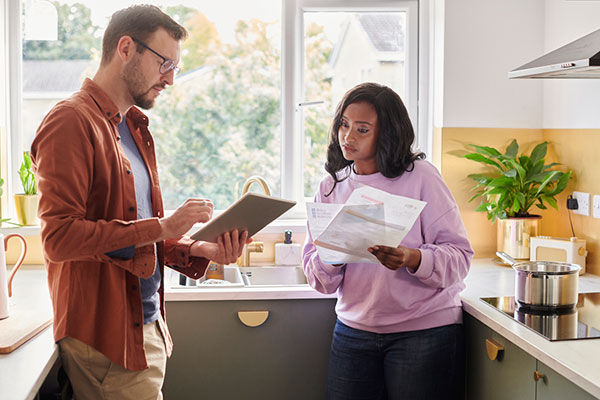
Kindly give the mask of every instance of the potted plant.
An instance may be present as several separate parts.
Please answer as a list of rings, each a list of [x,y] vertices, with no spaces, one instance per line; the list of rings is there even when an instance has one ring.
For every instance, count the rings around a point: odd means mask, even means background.
[[[39,221],[37,215],[38,201],[37,186],[35,181],[35,177],[31,168],[31,160],[29,152],[24,152],[24,159],[18,171],[19,177],[21,181],[24,193],[14,195],[18,222],[23,225],[38,225]]]
[[[486,212],[488,220],[498,221],[497,250],[506,252],[515,259],[529,259],[529,237],[538,235],[541,216],[530,213],[530,209],[535,205],[538,209],[547,209],[547,205],[558,209],[555,196],[564,190],[571,176],[571,172],[564,172],[552,169],[559,163],[545,164],[547,141],[536,145],[529,155],[524,154],[518,155],[519,145],[514,139],[503,154],[495,148],[470,144],[476,151],[462,157],[493,167],[493,174],[471,174],[467,176],[476,182],[475,194],[469,201],[479,198],[481,202],[476,211]]]

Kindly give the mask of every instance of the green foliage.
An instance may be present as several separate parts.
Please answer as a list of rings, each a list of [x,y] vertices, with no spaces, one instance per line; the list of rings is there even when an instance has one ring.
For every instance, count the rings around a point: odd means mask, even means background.
[[[174,18],[179,18],[179,22],[183,24],[188,30],[189,36],[182,44],[182,60],[181,62],[182,72],[191,71],[206,64],[212,55],[219,54],[222,45],[214,22],[209,21],[205,15],[197,10],[182,6],[167,7],[166,12]]]
[[[165,7],[166,12],[189,30],[189,38],[183,42],[181,52],[183,72],[177,78],[173,87],[161,94],[150,114],[150,128],[155,138],[159,172],[165,208],[175,210],[187,197],[209,197],[218,209],[224,209],[239,197],[242,184],[250,175],[261,175],[266,179],[275,195],[280,194],[281,136],[280,115],[281,99],[280,34],[274,34],[278,25],[254,19],[238,22],[235,29],[235,42],[231,44],[222,41],[214,24],[196,9],[184,6]],[[322,26],[315,24],[308,27],[305,42],[306,53],[305,80],[306,100],[325,100],[325,104],[305,109],[304,132],[306,140],[304,160],[305,192],[311,196],[322,177],[332,110],[339,99],[331,99],[331,83],[328,62],[334,45],[326,37]],[[24,59],[89,59],[100,50],[100,29],[92,23],[89,9],[81,4],[68,5],[53,1],[59,13],[59,40],[53,42],[41,41],[24,41]]]
[[[24,160],[21,165],[18,171],[19,176],[24,190],[24,194],[29,195],[33,195],[37,194],[37,186],[35,181],[35,177],[31,168],[32,164],[29,152],[24,152]]]
[[[4,195],[3,194],[3,189],[4,179],[2,178],[0,178],[0,196]]]
[[[218,209],[224,209],[239,197],[241,185],[250,175],[262,175],[270,185],[275,196],[280,190],[280,82],[279,51],[267,36],[266,23],[257,20],[237,25],[235,44],[216,46],[220,52],[210,54],[208,65],[181,75],[173,88],[163,94],[151,113],[152,131],[156,139],[161,183],[165,207],[174,209],[189,196],[210,198]],[[254,48],[269,45],[269,51],[254,51]]]
[[[86,6],[80,3],[70,4],[66,4],[55,1],[51,3],[56,7],[58,15],[58,35],[57,40],[53,41],[35,40],[27,40],[23,42],[23,60],[55,60],[60,59],[64,60],[91,59],[94,52],[99,53],[101,42],[101,29],[92,23],[91,14],[91,10]]]
[[[476,211],[486,212],[488,219],[495,223],[496,218],[521,217],[530,216],[529,210],[534,204],[541,209],[547,209],[546,204],[558,210],[555,196],[564,190],[571,176],[571,172],[563,172],[551,169],[558,163],[545,164],[545,159],[547,148],[547,142],[539,143],[533,150],[529,156],[522,154],[518,156],[518,142],[514,139],[507,148],[504,154],[492,147],[471,145],[477,152],[466,154],[465,158],[493,167],[495,174],[473,174],[467,175],[477,183],[474,189],[476,193],[469,201],[480,198],[481,202]]]

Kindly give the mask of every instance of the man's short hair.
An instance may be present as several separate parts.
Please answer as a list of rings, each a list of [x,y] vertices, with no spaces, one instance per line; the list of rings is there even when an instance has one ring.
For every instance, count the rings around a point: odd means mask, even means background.
[[[143,42],[147,40],[149,36],[161,28],[165,29],[175,40],[185,40],[188,35],[187,30],[159,8],[152,5],[134,5],[118,11],[113,14],[105,31],[102,42],[102,57],[101,64],[104,65],[111,60],[117,47],[119,40],[124,36],[129,36]],[[141,52],[144,50],[140,45],[136,51]]]

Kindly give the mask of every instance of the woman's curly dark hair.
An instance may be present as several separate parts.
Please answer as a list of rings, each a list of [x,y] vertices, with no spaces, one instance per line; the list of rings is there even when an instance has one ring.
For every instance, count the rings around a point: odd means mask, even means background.
[[[330,129],[330,139],[327,152],[327,161],[324,169],[334,178],[334,184],[327,196],[332,193],[337,183],[346,179],[349,175],[351,166],[354,162],[345,159],[341,150],[338,137],[338,133],[344,111],[351,103],[365,102],[370,104],[376,109],[379,130],[376,159],[378,169],[381,174],[389,179],[401,176],[404,172],[412,170],[415,160],[425,158],[425,154],[421,152],[413,152],[411,147],[415,139],[414,131],[406,108],[398,94],[388,87],[375,83],[362,83],[349,90],[338,105]],[[346,168],[348,169],[346,176],[338,177],[337,173]]]

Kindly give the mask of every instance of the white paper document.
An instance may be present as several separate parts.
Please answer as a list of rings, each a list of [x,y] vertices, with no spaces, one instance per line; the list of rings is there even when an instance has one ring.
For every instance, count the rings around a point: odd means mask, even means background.
[[[397,247],[412,227],[421,212],[425,206],[426,202],[392,194],[367,186],[363,186],[354,190],[345,204],[307,203],[307,212],[310,232],[321,260],[326,263],[335,264],[359,262],[372,263],[379,263],[376,257],[367,251],[368,247],[379,245]]]

